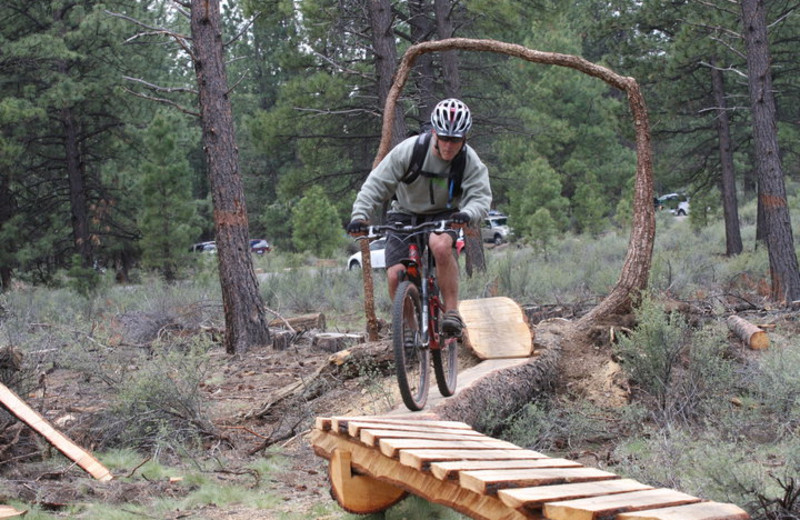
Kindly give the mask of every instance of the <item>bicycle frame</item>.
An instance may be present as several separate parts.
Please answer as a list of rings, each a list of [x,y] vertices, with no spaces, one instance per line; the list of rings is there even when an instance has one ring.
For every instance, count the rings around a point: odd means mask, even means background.
[[[426,222],[415,226],[398,224],[370,226],[366,239],[373,239],[381,236],[387,231],[407,235],[412,238],[408,246],[408,256],[400,261],[405,267],[404,275],[417,286],[420,291],[422,308],[422,329],[423,345],[432,350],[441,349],[441,344],[438,323],[439,310],[444,311],[440,297],[435,271],[435,260],[428,248],[427,239],[432,232],[443,232],[448,230],[449,220]],[[422,257],[427,251],[427,261],[423,264]]]
[[[444,335],[439,332],[439,319],[444,310],[436,276],[435,259],[427,244],[431,232],[447,230],[448,220],[427,222],[414,226],[397,223],[392,225],[370,226],[367,238],[375,238],[389,231],[405,236],[408,244],[408,256],[399,262],[406,268],[398,276],[398,287],[393,299],[392,322],[392,338],[397,370],[398,385],[404,402],[411,411],[424,409],[429,387],[429,362],[432,356],[433,368],[440,393],[445,397],[453,395],[456,389],[457,373],[457,338]],[[423,263],[422,256],[427,250],[427,259]]]

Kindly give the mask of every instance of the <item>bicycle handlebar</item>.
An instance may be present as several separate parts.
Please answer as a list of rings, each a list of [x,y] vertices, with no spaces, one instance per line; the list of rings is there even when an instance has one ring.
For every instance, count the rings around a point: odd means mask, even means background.
[[[399,222],[395,222],[390,224],[378,225],[372,225],[368,226],[368,232],[366,236],[358,237],[364,239],[374,239],[383,236],[385,231],[389,231],[406,235],[411,235],[424,232],[443,232],[449,229],[449,225],[454,222],[450,218],[441,220],[424,222],[417,225],[406,225]]]

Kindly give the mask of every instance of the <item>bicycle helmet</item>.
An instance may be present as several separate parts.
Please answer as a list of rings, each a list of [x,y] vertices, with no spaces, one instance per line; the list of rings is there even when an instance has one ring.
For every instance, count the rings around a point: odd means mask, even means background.
[[[472,125],[470,110],[463,102],[457,99],[451,98],[439,102],[434,109],[431,115],[431,123],[438,136],[451,137],[465,138]]]

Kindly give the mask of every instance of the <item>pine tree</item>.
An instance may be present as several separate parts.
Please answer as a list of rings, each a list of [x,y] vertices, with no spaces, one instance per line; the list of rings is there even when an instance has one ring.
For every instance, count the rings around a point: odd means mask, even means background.
[[[147,152],[146,158],[142,161],[139,188],[141,196],[140,220],[142,257],[142,266],[157,269],[167,281],[175,280],[179,274],[180,266],[185,264],[188,248],[199,231],[196,209],[191,197],[191,171],[186,155],[187,130],[177,114],[160,111],[148,127],[144,141]]]

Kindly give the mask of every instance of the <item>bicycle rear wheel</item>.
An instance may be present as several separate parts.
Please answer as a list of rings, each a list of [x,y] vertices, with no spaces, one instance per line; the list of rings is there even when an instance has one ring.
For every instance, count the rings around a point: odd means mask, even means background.
[[[394,300],[392,318],[393,331],[392,335],[398,385],[405,406],[413,411],[423,410],[427,400],[429,385],[429,349],[423,345],[421,326],[421,307],[419,291],[415,285],[409,281],[403,281],[398,287]]]
[[[455,392],[457,384],[458,362],[458,346],[459,340],[453,337],[445,338],[440,333],[440,348],[431,350],[435,375],[438,388],[442,396],[447,397],[452,396]],[[436,326],[440,326],[443,318],[443,311],[440,307]]]

